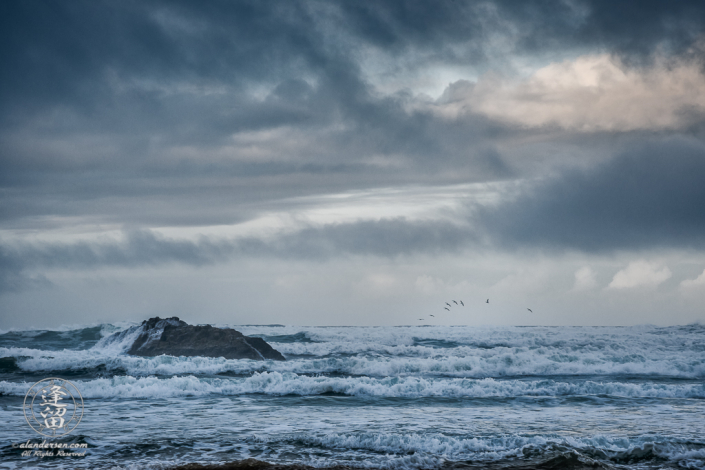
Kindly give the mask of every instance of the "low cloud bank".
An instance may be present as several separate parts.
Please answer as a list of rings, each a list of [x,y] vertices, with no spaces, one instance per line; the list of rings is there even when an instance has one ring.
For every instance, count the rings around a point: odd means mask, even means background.
[[[416,222],[398,218],[311,227],[298,231],[268,238],[247,237],[231,239],[200,238],[196,241],[164,237],[150,230],[130,231],[120,240],[67,243],[26,243],[0,244],[0,291],[17,291],[37,283],[27,272],[49,268],[77,270],[116,266],[132,268],[176,263],[194,266],[211,265],[227,261],[237,256],[321,260],[336,256],[363,255],[390,257],[420,253],[436,253],[459,250],[476,240],[476,235],[466,227],[440,221]]]

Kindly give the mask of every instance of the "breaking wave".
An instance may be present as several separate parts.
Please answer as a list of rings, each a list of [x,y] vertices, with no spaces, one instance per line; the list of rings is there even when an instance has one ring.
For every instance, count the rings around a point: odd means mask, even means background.
[[[143,398],[159,398],[216,394],[225,395],[259,394],[272,395],[298,395],[303,396],[329,394],[360,396],[416,398],[420,397],[475,398],[500,397],[559,397],[582,396],[645,398],[686,398],[705,399],[705,384],[664,384],[584,381],[577,382],[542,380],[449,379],[406,377],[373,378],[369,377],[351,377],[303,376],[291,373],[263,372],[244,378],[201,378],[193,376],[179,376],[167,378],[122,376],[94,379],[80,382],[81,392],[84,396],[98,398],[122,397]],[[13,382],[0,382],[0,393],[11,395],[24,395],[30,384]]]
[[[401,469],[474,467],[491,469],[522,468],[705,468],[702,414],[705,398],[705,328],[701,324],[676,327],[423,327],[354,327],[234,326],[245,334],[261,337],[286,356],[287,361],[230,360],[206,357],[141,357],[125,354],[141,331],[140,325],[123,323],[60,328],[55,330],[14,330],[0,333],[0,394],[8,419],[0,434],[8,442],[27,430],[20,403],[32,383],[50,376],[71,379],[94,409],[114,417],[108,426],[86,418],[81,430],[93,447],[83,462],[93,468],[111,468],[127,459],[129,468],[162,468],[176,462],[204,461],[204,448],[212,449],[205,459],[210,463],[254,457],[276,463],[301,463],[322,467],[339,464],[354,467]],[[26,462],[7,446],[0,449],[0,461],[11,460],[20,467]],[[72,462],[34,460],[37,466],[70,468]],[[180,421],[186,415],[194,427],[186,429]]]

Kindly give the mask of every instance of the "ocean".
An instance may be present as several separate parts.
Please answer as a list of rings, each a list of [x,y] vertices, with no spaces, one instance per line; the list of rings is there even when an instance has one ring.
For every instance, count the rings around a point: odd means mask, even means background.
[[[395,469],[624,468],[632,469],[705,468],[705,326],[561,327],[471,327],[465,326],[327,327],[227,325],[249,335],[262,337],[287,358],[285,362],[159,356],[145,359],[124,354],[130,340],[110,341],[110,335],[132,325],[103,324],[46,330],[0,331],[0,468],[63,468],[158,469],[186,463],[220,463],[252,458],[272,463]],[[35,382],[52,377],[67,379],[76,386],[85,401],[82,420],[70,434],[57,438],[44,438],[29,427],[23,409],[25,395]],[[18,444],[49,442],[87,445],[83,456],[45,456],[24,452]]]

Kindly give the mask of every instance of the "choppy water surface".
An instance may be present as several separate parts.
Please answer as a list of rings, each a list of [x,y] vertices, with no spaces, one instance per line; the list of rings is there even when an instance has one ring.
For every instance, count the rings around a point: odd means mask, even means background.
[[[705,468],[705,326],[657,327],[334,327],[232,326],[245,334],[263,337],[288,358],[286,362],[167,357],[144,358],[127,356],[124,352],[131,340],[111,341],[109,335],[125,327],[101,325],[57,331],[9,331],[0,336],[0,463],[10,468],[158,468],[175,463],[232,461],[251,457],[277,463],[303,463],[319,467],[337,464],[379,468],[519,468],[527,466],[549,468]],[[41,441],[25,422],[21,404],[31,384],[47,377],[62,377],[75,383],[85,399],[85,417],[73,433],[57,441],[90,445],[84,459],[24,457],[11,444]]]

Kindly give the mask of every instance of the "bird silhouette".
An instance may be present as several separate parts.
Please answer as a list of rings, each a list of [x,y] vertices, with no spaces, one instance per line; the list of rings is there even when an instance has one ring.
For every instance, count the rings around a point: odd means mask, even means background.
[[[486,303],[489,303],[489,299],[488,300],[487,298]]]
[[[446,307],[444,307],[444,309],[450,311],[450,309]]]
[[[435,318],[435,316],[431,314],[430,316]]]
[[[447,303],[444,303],[450,307],[452,307],[452,305],[446,302]]]
[[[527,308],[528,311],[532,313],[534,312],[529,308]]]
[[[417,320],[422,321],[425,319],[422,318]]]
[[[464,305],[464,304],[462,300],[461,299],[460,303],[463,307]]]
[[[457,306],[458,304],[458,302],[454,300],[453,301]]]

